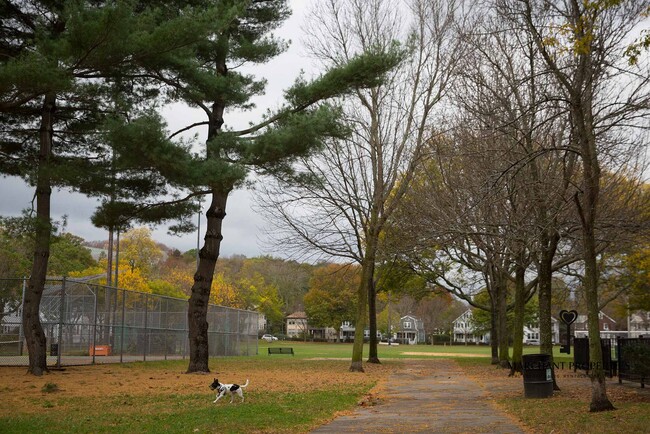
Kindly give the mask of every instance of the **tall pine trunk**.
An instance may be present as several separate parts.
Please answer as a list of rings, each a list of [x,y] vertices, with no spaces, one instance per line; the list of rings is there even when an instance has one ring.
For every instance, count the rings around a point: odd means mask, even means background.
[[[206,214],[207,220],[207,226],[204,244],[199,253],[199,261],[195,275],[188,307],[189,345],[189,355],[190,359],[187,373],[202,372],[209,372],[208,362],[209,360],[208,329],[207,314],[211,287],[215,268],[220,252],[220,245],[223,238],[222,233],[222,226],[226,213],[226,205],[229,191],[225,191],[215,188],[212,192],[212,201]]]
[[[51,184],[50,163],[52,150],[54,115],[56,107],[56,98],[54,94],[46,94],[43,103],[39,136],[40,146],[36,193],[35,249],[31,273],[23,304],[23,327],[29,355],[29,362],[28,373],[39,376],[48,371],[46,339],[39,317],[40,305],[47,275],[52,227],[50,210]]]
[[[223,220],[226,215],[227,198],[235,185],[224,183],[220,185],[212,185],[211,190],[211,202],[206,214],[206,232],[203,246],[199,252],[199,259],[195,275],[188,306],[189,352],[190,359],[187,373],[202,372],[209,372],[209,342],[207,316],[211,286],[216,265],[220,252],[220,246],[223,238],[222,231]],[[207,160],[221,158],[210,146],[211,141],[219,135],[224,122],[223,116],[226,106],[224,100],[217,98],[212,105],[208,121],[208,132],[206,144],[206,156]],[[219,39],[216,63],[216,74],[223,77],[229,73],[226,64],[229,36],[226,32]]]

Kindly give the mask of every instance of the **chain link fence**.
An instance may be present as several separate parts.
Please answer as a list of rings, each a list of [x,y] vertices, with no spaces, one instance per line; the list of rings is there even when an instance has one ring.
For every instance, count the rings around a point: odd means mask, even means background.
[[[40,319],[47,339],[48,366],[57,366],[173,359],[186,358],[188,351],[187,300],[131,291],[94,284],[90,280],[69,279],[49,279],[46,283],[40,306]],[[256,355],[258,351],[258,313],[218,306],[210,304],[207,315],[210,357]],[[22,326],[22,300],[27,283],[26,279],[0,279],[0,365],[28,366],[28,356]]]

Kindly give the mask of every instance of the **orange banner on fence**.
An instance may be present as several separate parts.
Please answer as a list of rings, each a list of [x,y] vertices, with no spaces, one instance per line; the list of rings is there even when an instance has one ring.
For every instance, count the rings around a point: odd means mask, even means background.
[[[90,346],[89,353],[90,356],[110,356],[111,354],[111,346],[109,345],[97,345],[93,346]]]

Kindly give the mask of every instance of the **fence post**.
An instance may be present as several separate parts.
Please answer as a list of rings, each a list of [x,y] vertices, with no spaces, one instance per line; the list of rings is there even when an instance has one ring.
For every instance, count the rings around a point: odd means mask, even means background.
[[[20,310],[19,338],[19,352],[20,356],[23,356],[24,346],[24,342],[25,338],[23,324],[23,314],[25,295],[26,290],[27,278],[23,276],[22,294],[22,298]]]
[[[91,345],[92,353],[92,364],[95,364],[95,352],[97,327],[97,321],[98,313],[97,315],[98,305],[98,289],[94,294],[94,301],[93,324],[93,333]]]
[[[169,329],[168,325],[169,309],[169,299],[165,297],[165,309],[163,310],[161,309],[161,319],[164,313],[165,322],[164,320],[164,327],[161,320],[161,326],[164,331],[164,338],[163,342],[164,352],[164,360],[167,360],[168,333]]]
[[[144,332],[143,353],[143,361],[146,361],[147,350],[149,333],[148,328],[148,294],[145,294],[145,302],[144,323]]]
[[[61,367],[61,357],[63,342],[62,338],[63,330],[63,323],[65,312],[65,305],[66,277],[64,276],[62,280],[62,285],[60,299],[59,319],[58,330],[57,355],[56,367],[59,368]]]
[[[622,382],[621,375],[621,371],[620,373],[622,363],[621,362],[621,353],[620,349],[621,345],[621,336],[617,337],[616,346],[616,351],[617,369],[618,383],[621,384]],[[629,331],[629,326],[628,329]]]
[[[121,290],[122,294],[122,311],[121,328],[120,351],[120,363],[124,362],[123,361],[123,348],[124,344],[125,326],[125,306],[126,294],[125,290]],[[119,291],[117,288],[114,290]]]

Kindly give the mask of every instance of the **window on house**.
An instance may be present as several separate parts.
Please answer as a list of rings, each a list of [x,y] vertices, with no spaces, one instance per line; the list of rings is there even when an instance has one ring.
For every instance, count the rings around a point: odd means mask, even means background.
[[[404,324],[404,328],[408,329],[412,328],[411,323],[410,321],[405,321]]]
[[[609,324],[605,323],[604,322],[603,329],[606,331],[610,330],[609,329]]]

